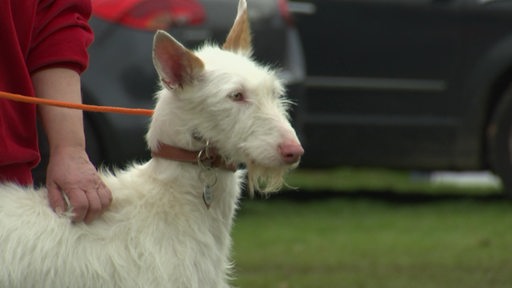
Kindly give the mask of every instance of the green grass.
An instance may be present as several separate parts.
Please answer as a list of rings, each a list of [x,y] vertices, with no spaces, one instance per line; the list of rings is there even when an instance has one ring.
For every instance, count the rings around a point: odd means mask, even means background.
[[[244,200],[233,230],[234,245],[232,254],[236,264],[234,286],[241,287],[311,288],[350,287],[406,288],[439,287],[512,287],[512,203],[498,197],[488,197],[484,192],[447,198],[440,197],[422,201],[416,201],[366,197],[352,197],[357,193],[349,189],[337,196],[307,201],[297,201],[289,199]],[[363,182],[368,183],[374,180],[367,177]],[[497,192],[491,189],[490,196]]]

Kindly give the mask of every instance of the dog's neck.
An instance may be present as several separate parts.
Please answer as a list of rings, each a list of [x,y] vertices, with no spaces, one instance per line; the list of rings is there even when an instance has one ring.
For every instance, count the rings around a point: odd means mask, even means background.
[[[234,172],[237,170],[237,166],[233,163],[227,163],[223,157],[217,153],[216,149],[207,145],[202,150],[196,151],[192,151],[170,145],[160,142],[157,149],[153,150],[151,153],[153,158],[161,158],[169,160],[187,163],[195,164],[202,167],[207,168],[218,168]]]
[[[199,184],[200,182],[203,186],[202,191],[202,197],[205,205],[209,209],[214,200],[214,188],[216,185],[218,179],[218,175],[215,169],[221,169],[228,172],[229,175],[234,175],[237,170],[237,165],[226,162],[225,158],[220,155],[215,148],[209,146],[207,141],[203,149],[197,151],[193,151],[181,148],[160,142],[157,148],[152,150],[152,157],[174,161],[181,163],[187,163],[196,165],[201,172],[198,175]]]

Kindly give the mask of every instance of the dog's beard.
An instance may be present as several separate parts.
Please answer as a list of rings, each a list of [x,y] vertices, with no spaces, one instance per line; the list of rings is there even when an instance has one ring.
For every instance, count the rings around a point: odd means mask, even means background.
[[[284,178],[285,174],[290,170],[290,167],[267,167],[263,166],[253,163],[246,163],[247,172],[248,186],[248,191],[251,196],[253,196],[255,191],[258,191],[262,193],[267,193],[279,191],[285,183]]]

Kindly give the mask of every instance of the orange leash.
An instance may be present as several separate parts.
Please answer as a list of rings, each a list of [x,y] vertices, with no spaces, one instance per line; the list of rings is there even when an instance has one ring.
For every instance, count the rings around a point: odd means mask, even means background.
[[[20,102],[35,104],[55,106],[92,112],[103,112],[133,115],[153,116],[153,110],[149,109],[131,108],[127,108],[107,106],[100,106],[94,105],[73,103],[61,101],[26,96],[18,94],[11,93],[0,91],[0,98],[2,98]]]

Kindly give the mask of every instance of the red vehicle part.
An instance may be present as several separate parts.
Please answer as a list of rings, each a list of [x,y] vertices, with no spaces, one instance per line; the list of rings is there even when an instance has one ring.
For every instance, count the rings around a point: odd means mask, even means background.
[[[197,25],[202,23],[206,20],[206,15],[203,6],[195,0],[92,0],[93,11],[93,15],[101,19],[137,29],[146,30],[168,29],[172,26],[179,25]]]

